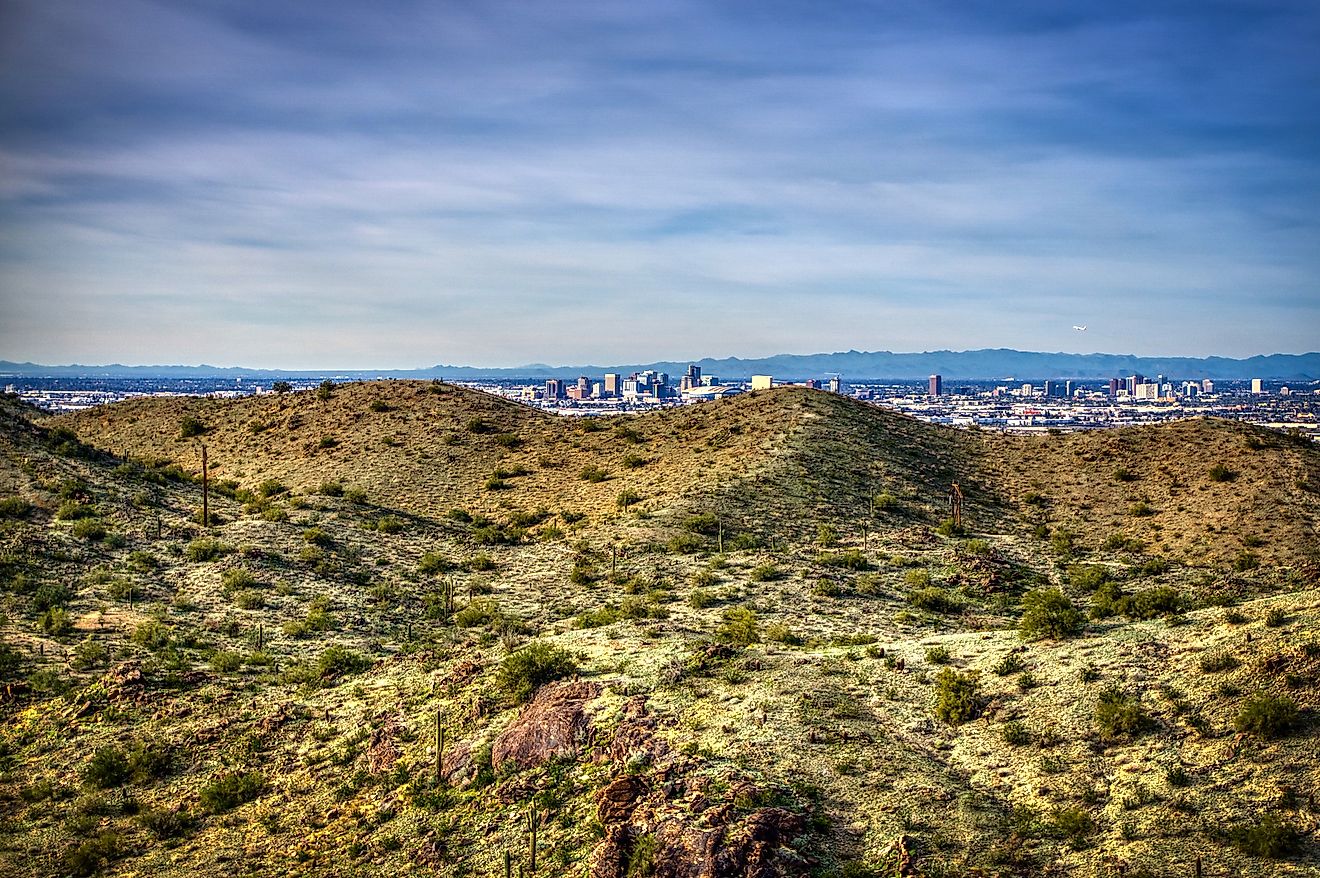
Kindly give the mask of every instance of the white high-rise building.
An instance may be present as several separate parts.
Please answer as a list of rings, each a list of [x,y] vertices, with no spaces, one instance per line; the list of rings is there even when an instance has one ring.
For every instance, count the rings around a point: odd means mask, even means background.
[[[1260,394],[1264,393],[1263,384],[1262,379],[1255,378],[1251,380],[1251,392],[1254,394]]]

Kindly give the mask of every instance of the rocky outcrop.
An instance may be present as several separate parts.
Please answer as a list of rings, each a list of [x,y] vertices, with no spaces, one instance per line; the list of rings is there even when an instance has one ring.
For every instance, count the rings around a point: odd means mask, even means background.
[[[597,816],[604,830],[602,839],[593,850],[588,863],[589,878],[623,878],[639,869],[656,878],[769,878],[805,873],[809,860],[785,848],[806,831],[806,817],[780,807],[757,807],[768,798],[750,780],[724,777],[717,782],[695,770],[699,767],[689,758],[673,752],[656,733],[657,722],[645,709],[645,699],[639,697],[629,702],[609,744],[598,750],[598,758],[610,760],[620,773],[596,794]]]
[[[542,764],[554,758],[573,757],[589,742],[592,728],[586,706],[601,694],[600,684],[588,682],[561,682],[544,685],[509,726],[496,738],[491,751],[491,765],[497,773],[508,763],[522,770]]]

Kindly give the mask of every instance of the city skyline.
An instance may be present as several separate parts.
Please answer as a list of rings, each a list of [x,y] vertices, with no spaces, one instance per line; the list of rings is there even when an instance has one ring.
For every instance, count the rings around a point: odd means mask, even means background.
[[[0,12],[0,358],[41,362],[254,363],[270,368],[407,368],[439,363],[614,362],[836,350],[1017,349],[1230,357],[1311,350],[1320,334],[1320,112],[1319,9],[1308,3],[1014,4],[1010,7],[778,4],[763,8],[687,3],[426,6],[329,2],[305,11],[246,2],[96,6],[20,0]]]

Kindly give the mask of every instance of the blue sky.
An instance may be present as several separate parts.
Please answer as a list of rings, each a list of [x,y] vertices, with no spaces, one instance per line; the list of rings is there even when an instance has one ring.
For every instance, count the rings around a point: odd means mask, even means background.
[[[610,362],[840,350],[980,348],[1235,356],[1320,349],[1320,5],[1301,2],[992,3],[892,2],[275,2],[3,0],[0,12],[0,358],[46,362],[207,363],[297,368]]]

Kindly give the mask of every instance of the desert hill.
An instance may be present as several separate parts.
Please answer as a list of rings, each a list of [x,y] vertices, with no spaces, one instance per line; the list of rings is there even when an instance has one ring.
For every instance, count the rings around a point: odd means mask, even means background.
[[[505,874],[568,876],[1192,875],[1293,875],[1320,869],[1314,789],[1320,605],[1314,560],[1316,451],[1279,434],[1206,420],[1084,435],[1020,438],[938,428],[824,393],[787,389],[586,426],[459,388],[418,382],[384,382],[244,401],[151,398],[53,419],[5,400],[0,420],[0,717],[0,874]],[[967,494],[966,531],[949,527],[943,495],[955,480]],[[200,440],[212,465],[211,520],[201,522]]]
[[[359,488],[377,503],[435,518],[458,506],[496,517],[568,510],[596,522],[610,517],[625,494],[641,510],[672,517],[716,505],[747,528],[772,519],[780,535],[811,539],[821,522],[854,531],[872,510],[872,497],[888,494],[894,507],[927,523],[944,517],[948,485],[958,480],[967,497],[967,516],[985,529],[1007,529],[1011,520],[1060,528],[1091,548],[1124,540],[1179,559],[1228,564],[1245,557],[1280,563],[1320,562],[1320,453],[1311,443],[1234,422],[1194,419],[1163,425],[1042,437],[1020,437],[943,429],[829,393],[788,388],[697,406],[597,422],[558,418],[472,390],[430,382],[388,382],[343,384],[325,399],[312,392],[226,401],[191,398],[141,399],[52,420],[90,444],[133,459],[168,459],[198,473],[201,442],[208,446],[213,478],[251,487],[270,477],[307,492],[328,481]]]

